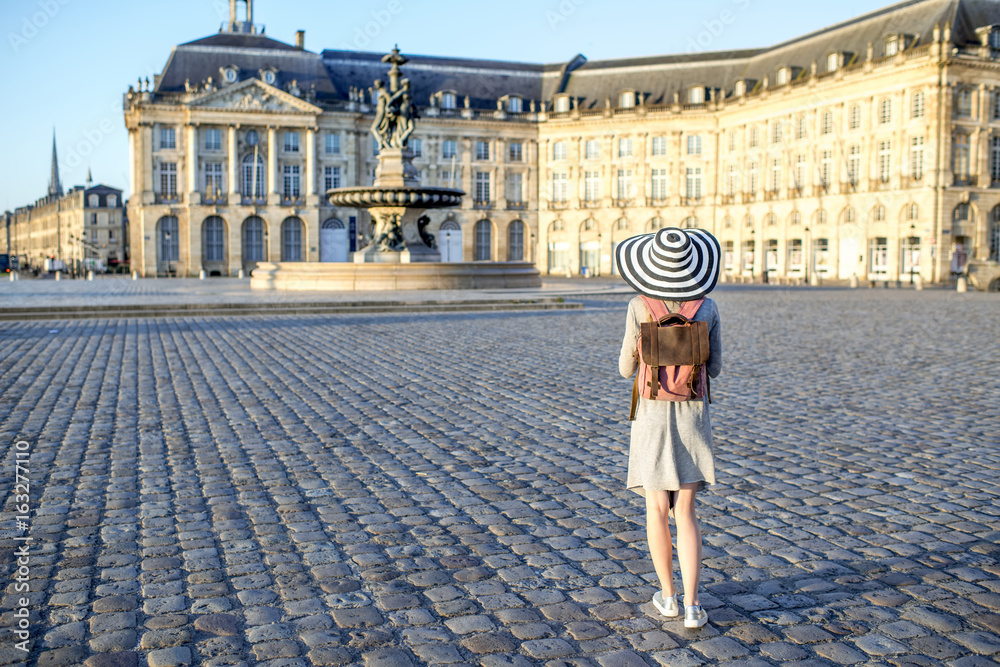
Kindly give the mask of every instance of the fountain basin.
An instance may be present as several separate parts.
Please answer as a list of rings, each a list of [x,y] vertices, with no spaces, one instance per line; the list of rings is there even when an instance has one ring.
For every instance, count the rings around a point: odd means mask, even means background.
[[[389,206],[403,206],[415,209],[427,209],[448,208],[460,206],[464,192],[458,189],[429,187],[386,187],[370,186],[366,187],[340,188],[329,191],[327,197],[332,205],[355,208],[371,208]]]
[[[396,290],[466,289],[541,288],[541,275],[532,262],[424,262],[408,264],[372,263],[262,262],[251,273],[251,288],[275,290],[375,291]]]

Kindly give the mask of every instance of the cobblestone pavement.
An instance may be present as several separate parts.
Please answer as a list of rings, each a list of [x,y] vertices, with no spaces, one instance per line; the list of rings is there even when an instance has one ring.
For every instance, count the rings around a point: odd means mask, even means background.
[[[1000,653],[1000,408],[1000,302],[995,295],[935,292],[746,290],[719,292],[727,364],[712,393],[720,483],[701,497],[705,566],[702,599],[711,623],[698,632],[657,615],[649,603],[656,581],[645,548],[641,497],[624,490],[629,383],[616,376],[626,297],[590,302],[585,311],[401,316],[312,316],[15,322],[0,324],[0,435],[5,443],[1,492],[6,503],[0,555],[8,572],[14,571],[14,441],[29,441],[32,519],[30,654],[20,653],[6,629],[0,647],[1,664],[169,667],[176,665],[551,665],[994,665]],[[2,627],[15,627],[16,582],[9,582],[3,602]]]

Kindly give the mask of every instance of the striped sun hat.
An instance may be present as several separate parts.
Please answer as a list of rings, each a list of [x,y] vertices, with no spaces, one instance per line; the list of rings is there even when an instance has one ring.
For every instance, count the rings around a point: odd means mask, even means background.
[[[715,288],[719,274],[721,251],[719,243],[713,235],[701,229],[664,228],[654,233],[632,237],[618,244],[616,250],[616,261],[620,274],[629,285],[642,295],[661,300],[690,301],[702,298]]]

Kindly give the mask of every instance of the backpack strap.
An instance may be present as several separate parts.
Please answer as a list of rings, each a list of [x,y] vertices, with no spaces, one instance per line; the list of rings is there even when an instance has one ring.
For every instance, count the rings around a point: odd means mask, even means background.
[[[639,372],[637,368],[633,385],[629,421],[634,421],[636,413],[639,395],[638,386],[638,380]]]

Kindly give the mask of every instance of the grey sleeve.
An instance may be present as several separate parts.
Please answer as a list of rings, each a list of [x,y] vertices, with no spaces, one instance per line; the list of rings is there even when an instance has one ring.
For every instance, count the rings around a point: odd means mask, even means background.
[[[721,326],[720,318],[716,304],[713,299],[713,307],[711,316],[709,320],[710,354],[707,366],[708,375],[713,378],[718,377],[721,372],[723,364],[723,356]]]
[[[619,372],[625,378],[631,377],[636,371],[638,367],[638,363],[633,355],[637,348],[639,333],[639,327],[634,307],[634,303],[630,303],[626,319],[626,329],[621,348],[619,360]]]

